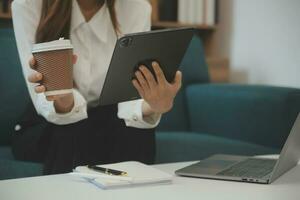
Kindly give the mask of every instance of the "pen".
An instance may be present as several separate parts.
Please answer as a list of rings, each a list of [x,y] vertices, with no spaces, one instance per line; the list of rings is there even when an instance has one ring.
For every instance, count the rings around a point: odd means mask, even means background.
[[[88,165],[88,168],[91,169],[95,170],[96,171],[110,175],[123,176],[127,176],[127,172],[117,170],[113,169],[105,168],[94,165]]]

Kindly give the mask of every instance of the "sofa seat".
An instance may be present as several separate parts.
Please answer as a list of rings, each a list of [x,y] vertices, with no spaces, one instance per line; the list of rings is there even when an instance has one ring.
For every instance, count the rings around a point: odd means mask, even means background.
[[[14,160],[14,157],[12,153],[11,148],[10,146],[0,146],[0,158],[4,160]]]
[[[14,157],[11,151],[11,147],[7,146],[1,146],[0,149],[0,180],[7,179],[17,178],[21,177],[25,177],[38,176],[42,175],[42,168],[43,168],[42,164],[38,163],[30,162],[26,162],[14,160]]]
[[[30,162],[26,162],[13,160],[5,160],[1,159],[0,162],[0,170],[1,168],[0,175],[1,179],[10,179],[24,177],[41,176],[43,167],[42,164]]]
[[[278,149],[271,148],[260,145],[244,142],[238,140],[230,139],[226,138],[203,133],[191,132],[159,132],[159,130],[156,134],[156,148],[157,152],[156,163],[176,162],[181,161],[187,161],[200,160],[205,158],[211,155],[220,153],[225,154],[251,155],[264,154],[276,154],[280,152]]]

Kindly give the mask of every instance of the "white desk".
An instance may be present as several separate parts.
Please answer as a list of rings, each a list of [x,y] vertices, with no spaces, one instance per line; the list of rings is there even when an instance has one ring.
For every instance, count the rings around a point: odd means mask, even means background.
[[[270,199],[275,200],[300,200],[300,167],[299,165],[278,179],[270,185],[265,185],[245,183],[200,179],[196,178],[191,178],[175,177],[173,183],[168,185],[158,185],[108,190],[102,190],[78,177],[72,176],[68,174],[57,175],[28,178],[0,181],[0,199],[3,200],[88,200],[130,200],[134,199],[145,200],[186,200],[193,199],[197,200],[224,199],[232,200],[237,199],[266,200]],[[194,162],[187,162],[183,163],[178,163],[159,165],[154,166],[168,173],[172,173],[177,169],[188,165]]]

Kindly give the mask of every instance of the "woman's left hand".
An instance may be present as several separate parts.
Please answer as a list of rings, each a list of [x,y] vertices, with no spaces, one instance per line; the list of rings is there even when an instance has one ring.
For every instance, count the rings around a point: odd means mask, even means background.
[[[140,66],[138,71],[135,72],[136,78],[132,81],[134,86],[137,90],[140,95],[147,103],[149,108],[145,110],[143,109],[145,115],[154,113],[161,114],[165,113],[171,110],[175,96],[181,87],[182,81],[182,75],[180,71],[177,71],[173,82],[169,83],[166,79],[162,70],[157,62],[152,62],[152,66],[156,76],[157,82],[154,77],[148,68],[144,66]]]

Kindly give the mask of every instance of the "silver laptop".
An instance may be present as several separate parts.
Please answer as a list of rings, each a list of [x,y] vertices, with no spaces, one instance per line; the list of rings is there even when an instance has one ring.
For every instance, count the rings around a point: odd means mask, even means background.
[[[178,170],[175,173],[182,176],[196,177],[214,179],[227,180],[266,184],[271,183],[280,176],[292,168],[296,166],[299,160],[300,156],[300,114],[299,114],[286,141],[278,159],[268,159],[256,157],[237,156],[229,155],[215,155],[208,158],[197,163]]]

